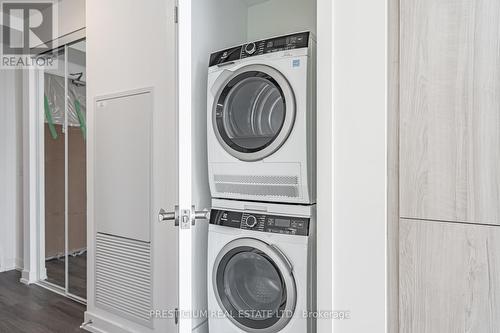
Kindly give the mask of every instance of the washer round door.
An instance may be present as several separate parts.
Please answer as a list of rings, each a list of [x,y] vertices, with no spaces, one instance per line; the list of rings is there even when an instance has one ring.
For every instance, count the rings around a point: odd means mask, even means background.
[[[242,238],[228,243],[221,251],[215,261],[213,272],[213,279],[214,291],[219,304],[226,315],[236,326],[247,332],[273,333],[282,330],[292,318],[296,304],[296,288],[291,265],[285,256],[276,248],[256,239],[248,238]]]
[[[296,111],[294,94],[286,78],[277,70],[271,67],[263,65],[250,65],[241,68],[233,73],[222,85],[215,99],[212,114],[213,128],[220,143],[229,154],[241,160],[248,161],[255,161],[260,160],[272,154],[282,146],[287,139],[293,127]]]

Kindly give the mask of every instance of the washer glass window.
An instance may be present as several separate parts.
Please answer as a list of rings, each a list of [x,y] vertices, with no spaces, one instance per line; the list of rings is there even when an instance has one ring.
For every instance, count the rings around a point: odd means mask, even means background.
[[[239,326],[244,329],[258,330],[264,332],[274,332],[282,327],[289,319],[290,315],[288,307],[290,302],[287,290],[291,290],[276,262],[264,252],[251,246],[241,246],[232,249],[223,255],[216,269],[215,278],[216,291],[219,301],[230,318]],[[280,328],[273,327],[278,323],[282,324]]]
[[[241,69],[225,84],[217,98],[214,108],[214,126],[219,140],[230,154],[238,158],[246,160],[255,160],[260,159],[271,154],[283,144],[292,128],[295,115],[295,109],[294,98],[288,83],[279,72],[270,67],[254,65]]]

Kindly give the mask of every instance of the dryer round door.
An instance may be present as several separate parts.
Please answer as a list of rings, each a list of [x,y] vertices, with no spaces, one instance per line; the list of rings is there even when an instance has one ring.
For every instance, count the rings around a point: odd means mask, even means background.
[[[292,318],[296,304],[296,287],[292,272],[292,268],[286,257],[276,248],[256,239],[248,238],[242,238],[228,243],[220,252],[214,264],[213,275],[213,281],[214,291],[219,304],[227,317],[238,327],[247,332],[273,333],[282,330]]]
[[[260,160],[272,154],[284,144],[293,128],[296,110],[294,94],[287,80],[280,72],[273,68],[265,65],[250,65],[241,68],[234,72],[222,85],[215,98],[212,114],[212,118],[214,131],[220,143],[229,154],[243,161],[255,161]]]

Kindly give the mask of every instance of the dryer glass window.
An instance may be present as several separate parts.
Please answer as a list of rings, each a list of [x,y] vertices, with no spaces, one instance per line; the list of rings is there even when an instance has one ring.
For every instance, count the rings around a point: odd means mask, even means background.
[[[220,137],[230,148],[242,153],[254,153],[262,150],[272,144],[282,129],[285,122],[287,107],[285,96],[280,86],[275,79],[268,74],[258,71],[248,71],[236,76],[224,87],[215,107],[215,123]]]
[[[255,329],[266,329],[271,327],[279,321],[284,312],[287,301],[287,289],[282,275],[274,262],[265,253],[250,247],[240,247],[228,252],[221,261],[217,273],[217,291],[222,304],[235,321],[245,327]]]

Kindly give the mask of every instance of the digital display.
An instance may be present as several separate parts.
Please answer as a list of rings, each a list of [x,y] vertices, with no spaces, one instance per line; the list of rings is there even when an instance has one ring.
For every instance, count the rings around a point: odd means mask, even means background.
[[[276,218],[275,221],[275,226],[280,227],[290,227],[290,225],[291,221],[288,219],[280,219]]]
[[[280,47],[286,45],[286,41],[285,39],[281,39],[279,40],[275,40],[274,42],[274,46],[276,47]]]

